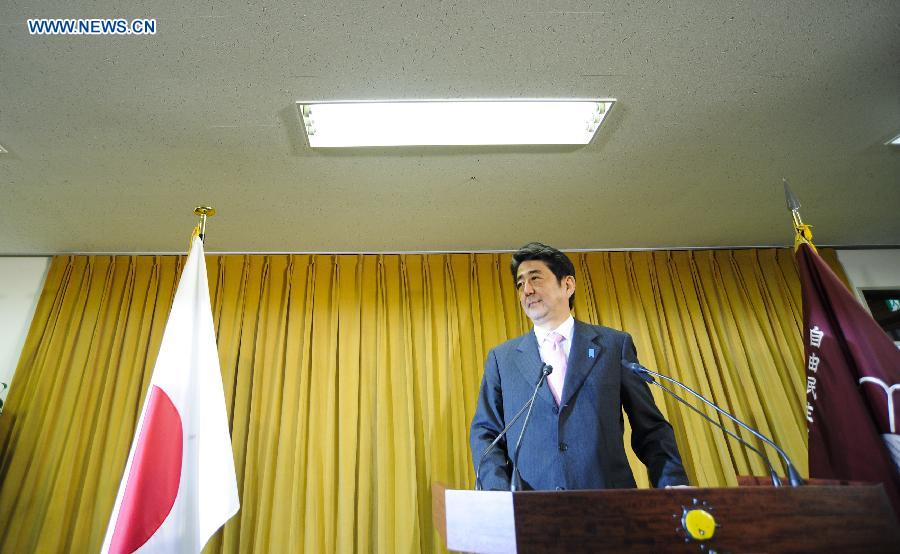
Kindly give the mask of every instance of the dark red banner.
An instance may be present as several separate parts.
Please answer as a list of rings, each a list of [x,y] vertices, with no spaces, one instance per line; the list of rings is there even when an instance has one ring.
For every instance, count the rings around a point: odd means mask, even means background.
[[[900,514],[900,477],[898,459],[892,458],[891,449],[900,447],[898,414],[900,402],[900,350],[824,261],[808,245],[802,244],[796,254],[802,284],[807,408],[810,477],[883,483],[896,514]],[[895,392],[898,406],[894,408]]]

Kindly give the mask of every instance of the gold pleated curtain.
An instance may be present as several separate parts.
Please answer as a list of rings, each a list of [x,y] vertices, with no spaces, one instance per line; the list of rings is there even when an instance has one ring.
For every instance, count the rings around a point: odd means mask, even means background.
[[[405,255],[234,255],[206,257],[242,509],[209,543],[205,552],[429,552],[440,549],[431,514],[431,483],[437,481],[462,489],[474,485],[467,436],[488,348],[531,328],[518,305],[507,254]],[[176,256],[66,256],[54,257],[0,422],[0,552],[96,552],[101,545],[184,259]],[[807,474],[799,280],[790,249],[595,253],[572,254],[577,271],[576,318],[631,331],[643,364],[680,379],[776,439],[794,459],[803,475]],[[654,396],[673,425],[690,479],[699,486],[734,486],[738,474],[766,474],[763,462],[654,388]],[[632,458],[639,486],[647,486],[646,471]],[[835,267],[834,252],[822,251]]]

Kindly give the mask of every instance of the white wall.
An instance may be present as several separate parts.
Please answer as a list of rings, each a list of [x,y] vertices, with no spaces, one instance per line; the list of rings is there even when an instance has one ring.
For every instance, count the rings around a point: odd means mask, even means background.
[[[879,249],[875,250],[838,250],[837,255],[858,298],[864,302],[863,298],[858,289],[863,288],[900,288],[900,249]]]
[[[18,361],[44,282],[50,262],[50,257],[0,257],[0,382],[10,383]],[[0,398],[5,399],[9,389],[0,392]]]
[[[837,254],[858,300],[868,310],[868,306],[860,289],[882,288],[891,288],[900,289],[900,249],[879,249],[877,250],[838,250]],[[900,341],[894,342],[900,349]]]

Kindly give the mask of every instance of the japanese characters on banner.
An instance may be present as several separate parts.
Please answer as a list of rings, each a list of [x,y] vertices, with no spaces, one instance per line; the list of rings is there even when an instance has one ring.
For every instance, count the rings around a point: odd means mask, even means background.
[[[808,370],[806,391],[807,397],[807,419],[808,423],[814,423],[814,407],[813,401],[817,400],[817,395],[816,388],[818,367],[820,362],[819,351],[824,336],[824,332],[820,330],[818,326],[815,326],[808,330],[809,344],[807,360],[807,372]]]

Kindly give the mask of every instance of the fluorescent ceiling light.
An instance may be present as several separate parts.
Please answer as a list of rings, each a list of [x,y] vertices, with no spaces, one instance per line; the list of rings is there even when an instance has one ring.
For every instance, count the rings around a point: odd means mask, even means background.
[[[896,146],[900,146],[900,134],[887,142],[886,144]]]
[[[413,146],[500,145],[583,145],[589,143],[614,103],[615,99],[580,99],[576,100],[524,100],[502,101],[491,100],[367,102],[297,102],[311,147]]]

